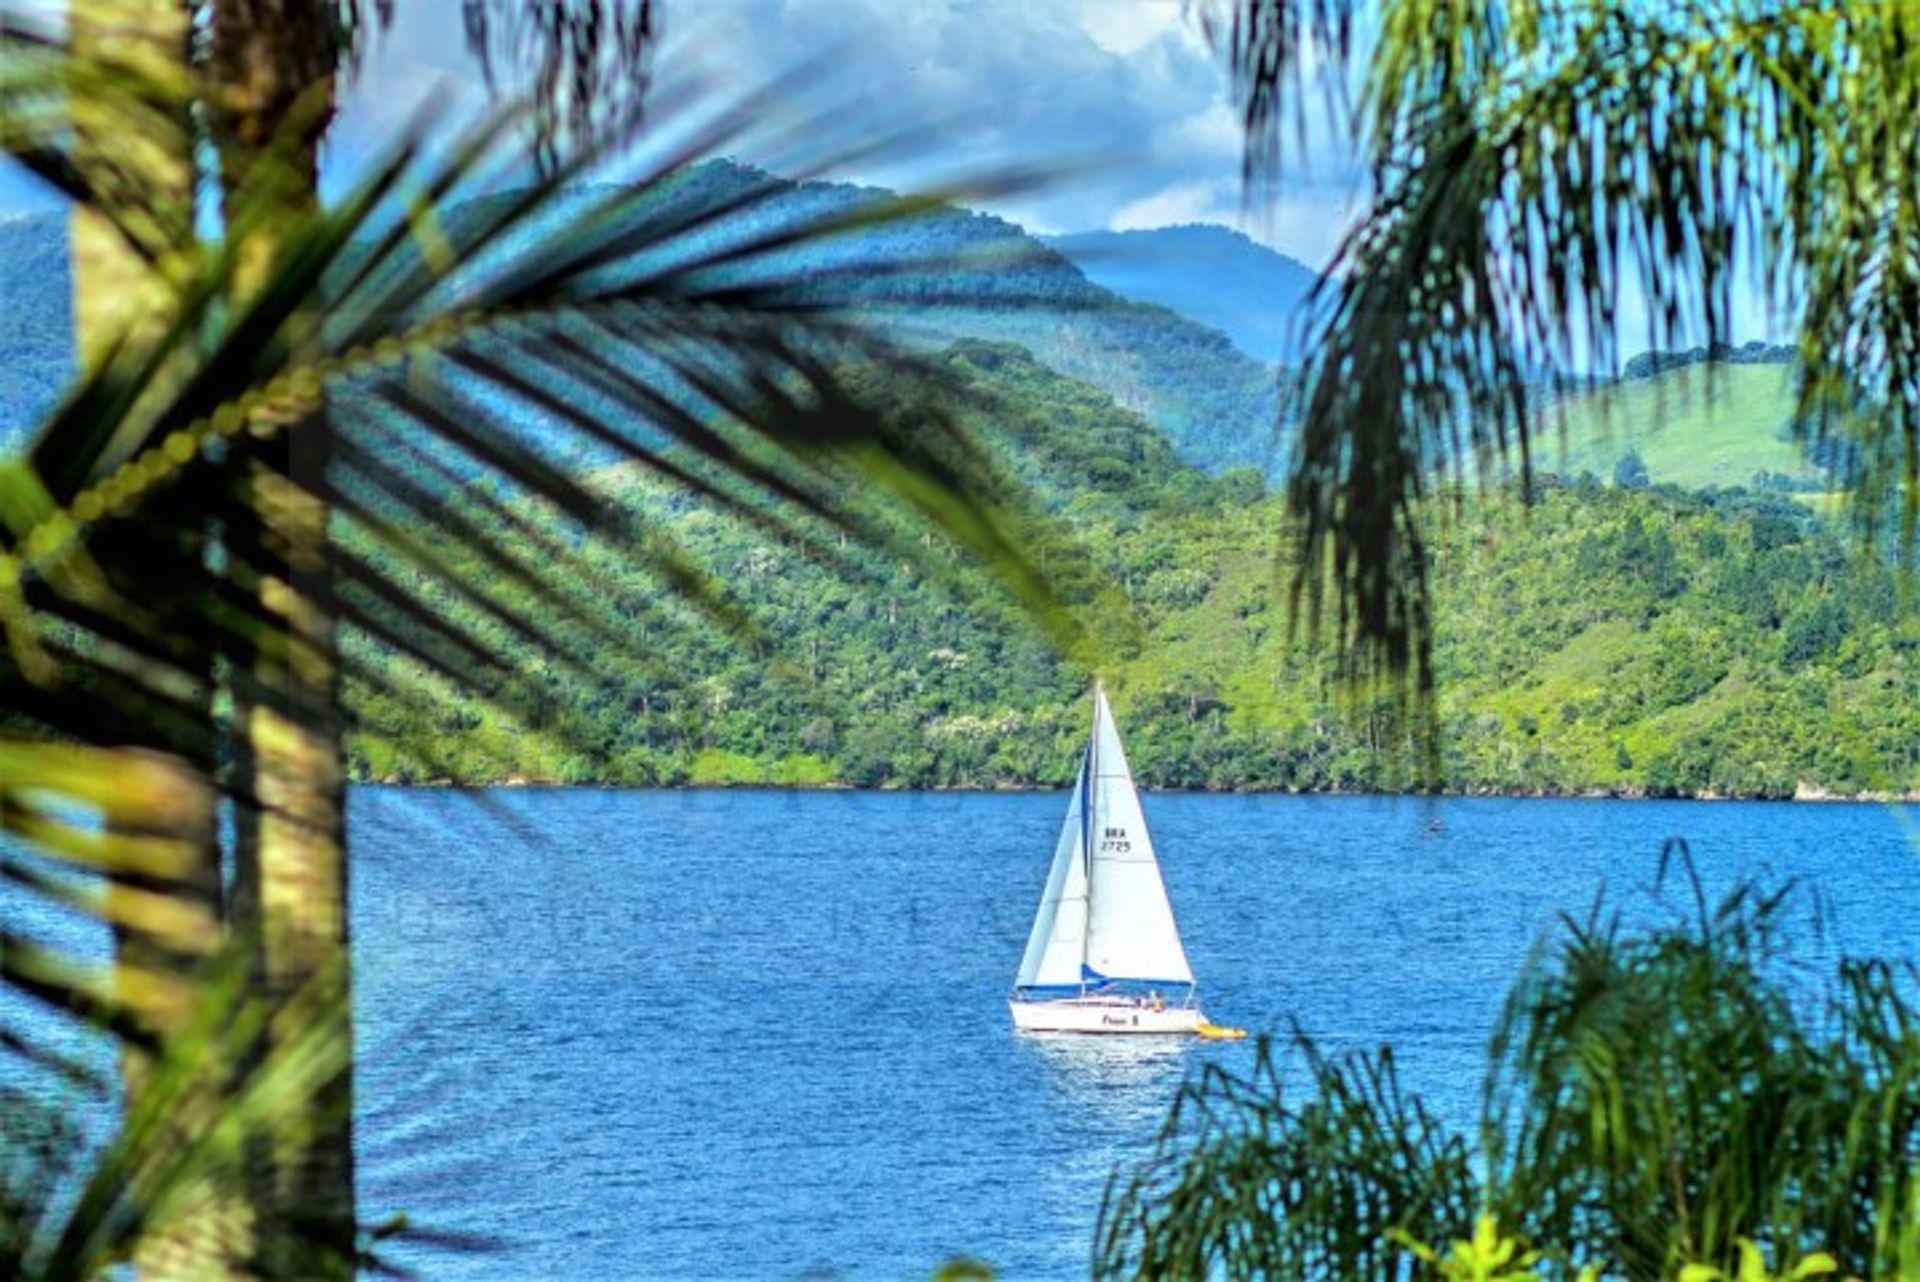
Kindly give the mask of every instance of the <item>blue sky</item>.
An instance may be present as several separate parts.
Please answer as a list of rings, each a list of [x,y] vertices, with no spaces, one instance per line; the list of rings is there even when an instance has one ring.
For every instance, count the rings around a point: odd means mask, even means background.
[[[1224,71],[1180,0],[666,0],[655,96],[690,86],[715,104],[735,100],[783,72],[814,65],[814,106],[843,108],[848,129],[837,145],[849,151],[880,134],[917,126],[925,131],[910,156],[843,169],[838,176],[902,187],[1052,161],[1080,165],[1071,180],[1013,198],[980,202],[1040,232],[1146,227],[1196,221],[1228,223],[1310,263],[1324,262],[1351,215],[1361,188],[1356,170],[1329,163],[1304,164],[1258,209],[1245,206],[1239,174],[1241,140]],[[436,128],[481,113],[489,102],[466,44],[458,0],[399,0],[395,24],[373,38],[359,72],[346,87],[326,155],[327,185],[335,191],[432,101]],[[16,170],[0,162],[0,216],[55,207],[49,196]],[[757,156],[746,142],[746,157],[781,167],[781,155]]]

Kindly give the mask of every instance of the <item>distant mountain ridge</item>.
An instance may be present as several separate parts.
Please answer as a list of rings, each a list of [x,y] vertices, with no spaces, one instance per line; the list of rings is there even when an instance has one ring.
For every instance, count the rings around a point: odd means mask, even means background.
[[[1258,263],[1237,274],[1242,290],[1284,300],[1290,279],[1301,298],[1313,279],[1306,268],[1227,229],[1201,225],[1038,239],[993,214],[950,208],[833,245],[810,247],[792,266],[801,274],[850,261],[870,266],[841,299],[930,348],[968,337],[1021,344],[1052,369],[1104,390],[1165,433],[1183,459],[1213,472],[1250,465],[1272,479],[1286,460],[1286,441],[1277,431],[1277,376],[1226,333],[1193,317],[1231,315],[1234,305],[1219,263]],[[1753,485],[1759,477],[1788,477],[1796,488],[1824,489],[1825,476],[1794,440],[1790,348],[1753,344],[1643,353],[1627,363],[1617,384],[1567,389],[1543,401],[1543,425],[1554,429],[1536,459],[1546,470],[1607,476],[1629,449],[1640,454],[1655,484]],[[48,409],[74,373],[67,218],[47,213],[0,220],[0,446],[17,442]],[[695,167],[661,196],[663,210],[732,199],[749,186],[770,186],[779,194],[727,235],[751,236],[768,220],[827,215],[877,198],[875,189],[835,183],[793,184],[729,161]],[[1698,365],[1725,373],[1709,385]],[[1556,428],[1563,417],[1569,431],[1563,447]]]
[[[1287,456],[1279,432],[1278,372],[1237,347],[1227,334],[1155,299],[1137,300],[1096,282],[1066,255],[1007,219],[958,207],[944,207],[902,222],[882,222],[841,245],[810,245],[791,253],[791,267],[800,276],[831,266],[845,288],[837,301],[868,309],[902,336],[932,348],[965,338],[1017,343],[1051,368],[1110,393],[1123,407],[1138,411],[1169,437],[1182,459],[1213,472],[1246,466],[1274,477]],[[663,211],[736,201],[741,191],[762,186],[779,190],[777,198],[757,201],[733,233],[744,236],[789,222],[854,210],[890,194],[875,188],[829,182],[792,183],[731,161],[714,161],[694,168],[660,195]]]
[[[1127,298],[1158,304],[1225,333],[1240,349],[1265,362],[1295,364],[1301,356],[1302,306],[1320,277],[1314,269],[1237,231],[1215,224],[1196,223],[1141,230],[1083,232],[1043,237],[1043,242],[1067,256],[1091,281]]]

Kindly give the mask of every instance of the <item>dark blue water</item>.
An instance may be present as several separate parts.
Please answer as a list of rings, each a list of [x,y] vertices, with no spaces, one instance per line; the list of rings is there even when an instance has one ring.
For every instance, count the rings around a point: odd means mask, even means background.
[[[1084,1274],[1092,1220],[1109,1173],[1144,1153],[1179,1082],[1208,1060],[1244,1064],[1249,1047],[1015,1037],[1003,1007],[1065,802],[1051,795],[508,792],[475,801],[436,791],[359,789],[353,802],[365,1210],[501,1239],[495,1252],[417,1256],[430,1276],[504,1278],[918,1276],[957,1253],[979,1256],[1015,1278]],[[1181,796],[1146,801],[1186,944],[1212,1016],[1262,1031],[1300,1024],[1335,1046],[1396,1045],[1405,1077],[1462,1122],[1471,1119],[1483,1042],[1507,983],[1562,909],[1584,915],[1603,885],[1631,920],[1667,919],[1691,901],[1650,893],[1662,841],[1685,835],[1711,894],[1744,877],[1801,878],[1826,898],[1824,934],[1805,929],[1804,957],[1847,951],[1914,957],[1920,861],[1897,812],[1872,806]]]

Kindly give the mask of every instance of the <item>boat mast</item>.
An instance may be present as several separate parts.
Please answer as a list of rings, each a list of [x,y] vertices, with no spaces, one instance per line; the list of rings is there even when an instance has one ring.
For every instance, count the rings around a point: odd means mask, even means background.
[[[1087,928],[1082,931],[1081,992],[1085,996],[1087,989],[1087,958],[1091,945],[1093,882],[1093,810],[1098,778],[1099,722],[1102,684],[1096,677],[1092,719],[1086,758],[1086,782],[1082,792],[1082,850],[1085,878],[1087,910]]]

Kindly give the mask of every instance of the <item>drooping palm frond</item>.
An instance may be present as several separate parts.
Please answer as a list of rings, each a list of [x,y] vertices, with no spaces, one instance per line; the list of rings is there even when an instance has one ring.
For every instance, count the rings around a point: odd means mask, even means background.
[[[1920,448],[1914,291],[1920,280],[1920,220],[1913,197],[1920,119],[1919,12],[1912,6],[1695,0],[1663,5],[1424,0],[1222,0],[1201,10],[1232,69],[1248,133],[1248,171],[1279,182],[1285,175],[1285,126],[1306,121],[1310,80],[1324,75],[1338,91],[1359,84],[1341,124],[1360,147],[1372,179],[1372,203],[1342,243],[1311,305],[1299,444],[1289,495],[1303,553],[1295,587],[1315,619],[1328,592],[1351,651],[1430,684],[1427,521],[1435,475],[1511,465],[1526,477],[1539,430],[1534,391],[1543,374],[1618,371],[1623,344],[1730,340],[1743,287],[1799,328],[1801,430],[1858,454],[1863,481],[1854,508],[1870,535],[1893,496],[1901,495],[1900,551],[1912,555]],[[1647,314],[1642,333],[1621,332],[1636,298]]]
[[[38,1013],[0,1031],[30,1090],[89,1068],[47,1031],[70,1019],[166,1062],[211,999],[204,954],[244,886],[224,887],[202,849],[215,825],[174,820],[184,799],[219,795],[243,832],[265,821],[296,831],[338,821],[297,803],[249,758],[266,723],[338,745],[341,633],[404,655],[423,680],[564,734],[566,722],[542,676],[559,671],[572,690],[618,698],[634,676],[633,602],[600,590],[606,557],[638,561],[712,618],[733,619],[724,593],[669,532],[589,479],[610,464],[637,469],[825,557],[844,533],[971,584],[986,574],[1063,640],[1075,634],[1012,533],[1036,517],[965,425],[950,391],[922,364],[861,326],[834,281],[862,264],[819,248],[925,211],[925,200],[884,198],[822,212],[785,206],[778,183],[746,180],[716,195],[696,183],[696,162],[755,124],[757,101],[690,120],[683,141],[618,186],[588,187],[592,146],[533,180],[503,116],[440,156],[407,143],[330,210],[274,197],[281,175],[272,149],[250,159],[217,241],[194,240],[190,212],[121,210],[97,184],[109,167],[73,164],[61,103],[94,72],[47,34],[19,33],[0,50],[0,119],[15,157],[102,216],[142,258],[167,261],[168,305],[109,343],[0,478],[0,841],[8,893],[29,910],[0,957],[0,980]],[[99,83],[127,102],[127,145],[179,147],[182,113],[132,65],[99,69]],[[71,911],[145,945],[117,955],[113,981],[46,921]],[[878,364],[898,373],[883,397],[857,374]],[[801,116],[786,125],[788,141],[835,134]],[[325,548],[287,541],[289,507]],[[337,1102],[336,1081],[302,1079],[313,1103]],[[262,1132],[284,1146],[312,1116]],[[339,789],[321,760],[311,796]],[[957,555],[923,558],[928,530]],[[346,679],[376,682],[387,669],[352,668]]]
[[[630,186],[574,195],[562,174],[498,200],[469,202],[454,217],[401,192],[403,176],[442,203],[483,147],[479,142],[424,177],[405,154],[311,227],[273,229],[280,270],[241,307],[229,304],[251,229],[239,221],[224,242],[207,248],[172,331],[151,345],[116,352],[55,411],[10,492],[17,576],[69,604],[99,597],[86,569],[86,531],[218,468],[234,443],[296,432],[331,398],[349,406],[337,470],[313,479],[346,520],[392,537],[435,528],[449,496],[383,459],[383,440],[408,435],[458,459],[462,477],[497,476],[513,494],[549,503],[588,532],[623,541],[669,568],[678,563],[663,530],[642,539],[564,464],[583,456],[636,463],[799,541],[805,518],[854,523],[854,533],[910,548],[899,533],[838,498],[853,480],[891,495],[1003,574],[1031,605],[1046,599],[1003,533],[1005,491],[949,412],[932,403],[909,424],[861,403],[841,383],[846,360],[913,362],[818,301],[820,281],[782,253],[920,208],[886,201],[810,224],[783,218],[746,237],[717,235],[777,196],[777,188],[749,189],[716,206],[657,209],[661,192],[694,154],[677,155]],[[565,608],[564,568],[511,547],[492,547],[491,579],[548,591]],[[8,636],[19,654],[32,654],[41,640],[28,616]],[[485,604],[492,582],[454,580],[447,587]],[[426,547],[412,547],[417,567],[445,573]],[[353,564],[348,571],[376,589],[377,570]],[[709,146],[741,122],[725,120],[702,143]]]
[[[550,164],[559,152],[564,132],[586,137],[609,120],[617,120],[636,109],[649,85],[652,55],[658,41],[659,14],[654,0],[536,0],[532,3],[504,3],[500,0],[462,0],[462,15],[469,48],[479,62],[488,85],[497,90],[504,79],[519,76],[529,83],[522,89],[535,106],[534,130],[541,156]]]
[[[539,160],[557,164],[569,138],[589,140],[609,124],[628,119],[639,109],[650,87],[653,58],[660,40],[661,19],[657,0],[460,0],[460,16],[468,53],[477,61],[487,88],[497,97],[524,101]],[[194,5],[201,25],[223,20],[242,30],[293,18],[308,25],[300,38],[317,74],[332,76],[337,59],[353,75],[397,14],[396,0],[333,0],[296,8],[201,0]]]

